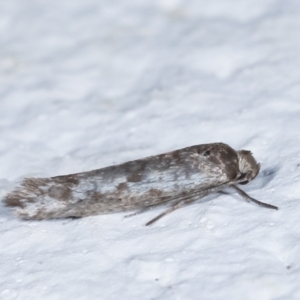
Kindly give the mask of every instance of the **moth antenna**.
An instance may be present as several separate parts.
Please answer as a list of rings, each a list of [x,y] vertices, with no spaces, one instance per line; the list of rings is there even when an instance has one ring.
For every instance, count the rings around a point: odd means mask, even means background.
[[[248,202],[253,202],[259,205],[260,206],[271,209],[278,210],[278,207],[270,204],[259,201],[251,197],[246,193],[242,190],[236,186],[235,185],[231,185],[231,186],[242,198]]]

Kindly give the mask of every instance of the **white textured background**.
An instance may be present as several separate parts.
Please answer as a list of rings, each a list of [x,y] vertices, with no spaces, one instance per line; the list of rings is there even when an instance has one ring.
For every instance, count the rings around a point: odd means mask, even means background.
[[[0,197],[11,191],[24,176],[51,176],[94,169],[195,144],[222,141],[237,149],[250,149],[262,164],[260,176],[244,188],[253,197],[280,207],[280,211],[271,211],[244,202],[236,195],[223,195],[208,202],[195,204],[170,214],[151,227],[144,227],[145,223],[161,211],[157,210],[127,219],[121,214],[91,217],[78,220],[31,222],[19,221],[4,206],[0,205],[0,299],[102,299],[106,300],[123,299],[176,299],[285,300],[300,299],[300,69],[300,2],[296,0],[192,0],[188,1],[66,0],[62,1],[40,0],[0,0]]]

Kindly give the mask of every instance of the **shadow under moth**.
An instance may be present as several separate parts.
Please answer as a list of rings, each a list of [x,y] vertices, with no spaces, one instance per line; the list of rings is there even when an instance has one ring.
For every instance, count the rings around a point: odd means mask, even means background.
[[[150,225],[165,215],[177,209],[190,204],[212,193],[220,192],[226,188],[230,188],[234,190],[244,199],[249,202],[253,202],[263,207],[278,210],[276,206],[264,203],[252,198],[235,185],[240,184],[246,184],[255,178],[260,170],[260,166],[255,160],[250,151],[244,150],[236,151],[226,144],[222,143],[212,143],[193,146],[158,155],[136,160],[91,171],[47,178],[25,178],[20,186],[6,196],[4,202],[6,206],[13,207],[16,215],[23,219],[30,220],[40,220],[58,218],[81,217],[119,212],[136,211],[129,216],[138,214],[155,207],[164,205],[168,208],[145,225]]]

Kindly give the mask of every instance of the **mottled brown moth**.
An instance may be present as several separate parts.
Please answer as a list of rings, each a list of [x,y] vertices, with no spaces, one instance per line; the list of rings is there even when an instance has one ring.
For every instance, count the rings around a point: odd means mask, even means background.
[[[119,212],[136,211],[133,215],[143,212],[151,208],[163,205],[168,206],[166,210],[145,225],[150,225],[165,215],[179,208],[192,203],[209,194],[219,192],[228,187],[233,189],[248,202],[253,202],[263,207],[274,209],[279,209],[275,206],[264,203],[252,198],[239,188],[235,184],[246,184],[255,178],[259,172],[260,166],[255,160],[250,151],[244,150],[236,151],[224,143],[214,143],[193,146],[158,155],[136,160],[91,171],[48,178],[25,178],[19,187],[7,195],[4,199],[5,206],[14,207],[16,215],[24,219],[33,220],[74,217],[81,217]]]

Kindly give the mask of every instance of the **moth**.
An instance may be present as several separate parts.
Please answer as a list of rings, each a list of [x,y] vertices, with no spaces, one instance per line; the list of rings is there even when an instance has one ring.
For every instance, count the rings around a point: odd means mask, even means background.
[[[278,210],[276,206],[261,202],[251,197],[238,187],[237,184],[246,184],[255,178],[259,172],[260,166],[249,151],[245,150],[236,151],[226,144],[222,143],[212,143],[192,146],[166,153],[86,172],[47,178],[25,178],[19,187],[7,195],[4,199],[5,205],[13,208],[16,215],[23,219],[30,220],[40,220],[58,218],[79,217],[120,212],[136,211],[129,216],[138,214],[159,206],[167,206],[167,209],[145,225],[149,225],[177,209],[190,204],[212,193],[220,192],[226,188],[230,188],[239,194],[244,199],[249,202],[253,202],[263,207]]]

